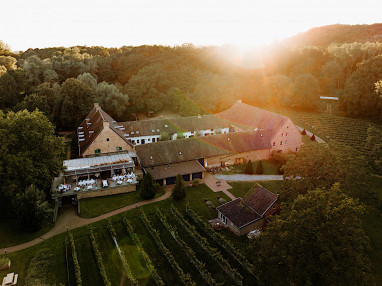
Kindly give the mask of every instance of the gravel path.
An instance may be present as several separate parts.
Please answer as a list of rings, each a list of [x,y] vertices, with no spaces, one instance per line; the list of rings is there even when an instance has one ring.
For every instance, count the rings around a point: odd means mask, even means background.
[[[283,175],[251,175],[241,174],[238,174],[234,175],[215,175],[216,178],[228,181],[262,181],[279,180],[283,180]]]

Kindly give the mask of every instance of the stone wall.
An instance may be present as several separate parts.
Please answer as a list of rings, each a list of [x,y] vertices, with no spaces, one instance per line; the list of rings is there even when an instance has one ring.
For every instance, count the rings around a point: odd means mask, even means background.
[[[83,192],[77,194],[77,198],[78,200],[83,199],[95,197],[105,196],[131,192],[136,191],[136,185],[134,184],[135,185],[131,185],[116,187],[111,187],[99,190]]]
[[[113,152],[117,151],[116,147],[122,147],[122,150],[133,151],[133,147],[131,146],[117,134],[109,127],[109,122],[104,122],[104,127],[100,133],[85,151],[82,155],[84,157],[89,154],[95,154],[95,150],[100,149],[102,154],[103,153]]]

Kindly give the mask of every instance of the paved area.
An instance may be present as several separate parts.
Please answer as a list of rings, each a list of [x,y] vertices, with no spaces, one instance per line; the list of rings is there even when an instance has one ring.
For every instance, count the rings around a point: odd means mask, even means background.
[[[318,143],[326,143],[325,141],[316,135],[315,134],[315,138]],[[313,134],[313,133],[307,130],[305,130],[307,135],[311,137]],[[304,130],[304,128],[297,126],[296,127],[300,132]]]
[[[262,181],[279,180],[283,180],[283,175],[254,175],[240,174],[236,174],[234,175],[215,175],[216,178],[221,180],[232,181]]]
[[[80,227],[99,221],[141,206],[165,200],[171,196],[172,186],[167,186],[169,187],[165,187],[165,194],[159,197],[149,200],[139,202],[116,210],[99,216],[94,218],[87,219],[79,217],[75,208],[67,207],[63,213],[64,214],[59,215],[55,225],[52,229],[43,235],[31,241],[11,247],[0,249],[0,254],[3,254],[5,249],[7,250],[7,253],[15,252],[21,250],[31,247],[47,239],[64,232],[67,230],[67,226],[71,230]]]
[[[227,190],[233,188],[223,179],[218,179],[210,173],[206,172],[203,181],[213,192],[218,192],[222,191],[224,193],[232,200],[236,199],[236,197]],[[220,184],[217,184],[217,181],[220,181]]]

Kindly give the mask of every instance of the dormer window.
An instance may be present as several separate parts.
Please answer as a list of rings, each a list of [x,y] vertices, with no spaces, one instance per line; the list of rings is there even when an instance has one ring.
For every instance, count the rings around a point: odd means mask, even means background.
[[[179,151],[179,155],[182,155],[182,153],[183,152]]]
[[[160,132],[159,128],[158,130],[157,128],[157,132]]]
[[[167,128],[168,126],[166,123],[165,127]]]
[[[106,141],[109,142],[109,138],[106,138]]]
[[[136,131],[136,134],[139,134],[139,131]]]
[[[131,131],[131,134],[134,134],[134,131]]]
[[[155,131],[153,128],[152,132],[154,133]]]

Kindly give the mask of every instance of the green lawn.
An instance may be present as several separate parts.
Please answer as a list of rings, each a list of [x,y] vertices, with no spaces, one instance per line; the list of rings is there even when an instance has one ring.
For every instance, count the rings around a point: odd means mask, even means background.
[[[98,216],[103,214],[126,206],[142,201],[139,192],[140,191],[130,192],[131,193],[119,194],[110,196],[100,197],[85,199],[80,200],[80,206],[81,212],[80,217],[86,218],[90,218]],[[162,191],[157,193],[155,197],[163,196],[164,191]]]
[[[274,193],[278,194],[283,181],[261,181],[255,182],[251,181],[253,182],[229,182],[229,183],[232,187],[233,188],[229,190],[234,196],[239,197],[244,197],[244,196],[254,185],[258,183],[259,184],[268,190]]]
[[[15,219],[5,218],[0,218],[0,248],[7,247],[20,244],[34,239],[42,235],[47,232],[53,227],[53,223],[47,223],[43,228],[36,232],[30,233],[22,231],[19,226]]]
[[[278,172],[277,163],[271,160],[264,160],[262,161],[263,167],[263,174],[266,175],[276,175],[280,174]],[[225,175],[238,174],[245,174],[245,169],[247,164],[239,164],[241,165],[237,165],[227,166],[228,170],[222,170],[221,173]],[[256,169],[259,162],[260,161],[255,161],[257,162],[252,162],[252,167],[254,175],[256,170]]]

